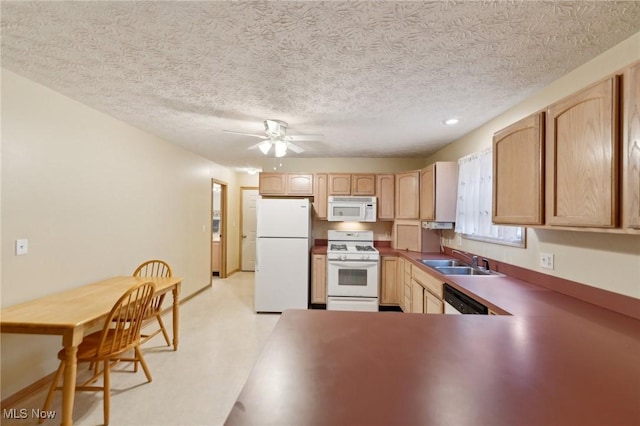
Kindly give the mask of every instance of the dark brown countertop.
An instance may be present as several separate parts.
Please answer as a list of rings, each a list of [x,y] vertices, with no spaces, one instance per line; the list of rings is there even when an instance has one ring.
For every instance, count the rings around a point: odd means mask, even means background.
[[[283,313],[225,423],[231,425],[585,425],[638,425],[640,420],[640,322],[619,314],[620,326],[614,332],[574,316],[541,317],[436,315],[293,310]]]

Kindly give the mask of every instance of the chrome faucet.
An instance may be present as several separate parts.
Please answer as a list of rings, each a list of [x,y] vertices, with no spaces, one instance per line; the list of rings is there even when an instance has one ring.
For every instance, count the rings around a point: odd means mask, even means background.
[[[475,255],[473,256],[468,255],[468,254],[455,249],[451,251],[453,252],[451,253],[455,253],[459,254],[467,259],[472,262],[472,267],[474,268],[478,268],[478,256]]]

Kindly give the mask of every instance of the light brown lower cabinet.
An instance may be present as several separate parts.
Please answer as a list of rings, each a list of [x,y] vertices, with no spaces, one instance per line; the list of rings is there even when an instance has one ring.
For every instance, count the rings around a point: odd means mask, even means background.
[[[213,241],[212,244],[212,248],[211,253],[212,257],[211,262],[211,266],[212,272],[220,272],[220,252],[221,242],[219,241]]]
[[[397,281],[397,271],[398,259],[394,256],[381,256],[381,269],[380,292],[380,299],[379,301],[380,305],[397,305],[399,302],[397,296],[398,292],[396,288]]]
[[[312,266],[311,289],[311,304],[327,304],[327,284],[326,280],[327,262],[327,256],[323,254],[312,254]]]
[[[425,289],[424,294],[424,312],[428,314],[444,314],[444,304],[442,300],[431,293]]]
[[[424,288],[416,281],[413,278],[411,281],[411,306],[410,313],[424,313]]]
[[[402,310],[406,312],[404,305],[404,279],[405,275],[404,270],[406,261],[402,257],[398,257],[396,267],[396,284],[395,288],[396,292],[396,298],[397,302]]]
[[[412,280],[425,289],[422,299],[423,311],[421,312],[439,314],[444,313],[443,292],[443,282],[439,279],[423,270],[423,269],[414,267],[412,270]]]

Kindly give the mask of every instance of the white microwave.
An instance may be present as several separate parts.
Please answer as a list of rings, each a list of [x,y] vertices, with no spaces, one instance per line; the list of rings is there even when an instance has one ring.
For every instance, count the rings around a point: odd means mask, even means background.
[[[376,197],[357,196],[330,196],[328,199],[328,221],[343,221],[366,222],[376,222],[377,201]]]

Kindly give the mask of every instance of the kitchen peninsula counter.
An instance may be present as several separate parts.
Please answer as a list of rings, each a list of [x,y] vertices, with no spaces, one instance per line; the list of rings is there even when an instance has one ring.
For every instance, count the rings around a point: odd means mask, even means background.
[[[595,305],[510,276],[443,276],[418,262],[423,258],[452,258],[440,253],[419,253],[379,248],[381,255],[401,256],[503,315],[435,315],[382,312],[377,313],[312,310],[287,311],[283,314],[228,417],[227,425],[510,425],[640,425],[640,320]]]
[[[640,419],[640,322],[620,315],[619,327],[614,330],[572,316],[528,317],[502,316],[405,314],[393,312],[372,313],[310,310],[292,310],[283,314],[228,417],[226,425],[537,425],[638,425]]]

